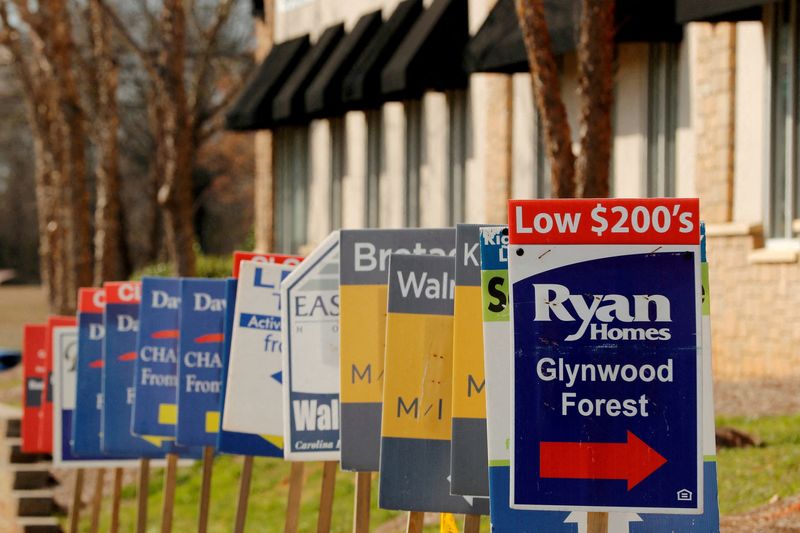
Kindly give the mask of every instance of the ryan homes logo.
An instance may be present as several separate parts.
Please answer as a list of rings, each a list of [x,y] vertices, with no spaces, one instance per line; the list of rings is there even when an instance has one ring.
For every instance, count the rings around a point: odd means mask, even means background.
[[[628,296],[617,294],[571,294],[568,287],[558,284],[534,284],[535,321],[550,321],[554,319],[566,322],[579,322],[578,327],[573,333],[565,337],[565,341],[575,341],[584,337],[588,332],[590,340],[606,341],[633,340],[662,341],[671,339],[671,330],[667,327],[655,327],[671,322],[670,300],[665,295],[636,295]],[[645,325],[638,327],[609,327],[612,321]]]

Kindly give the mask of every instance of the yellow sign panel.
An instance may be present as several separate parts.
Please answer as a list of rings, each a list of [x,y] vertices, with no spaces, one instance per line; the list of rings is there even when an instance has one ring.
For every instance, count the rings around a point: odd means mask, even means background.
[[[451,439],[452,349],[453,321],[451,316],[396,313],[390,313],[387,322],[386,368],[387,377],[384,392],[382,436],[414,439],[447,440]]]
[[[386,328],[387,285],[340,285],[340,351],[341,379],[340,402],[345,403],[378,403],[382,401],[384,362],[384,352]]]
[[[453,418],[486,419],[485,387],[483,349],[482,292],[481,286],[455,286],[454,327],[453,349],[454,353],[453,374]]]

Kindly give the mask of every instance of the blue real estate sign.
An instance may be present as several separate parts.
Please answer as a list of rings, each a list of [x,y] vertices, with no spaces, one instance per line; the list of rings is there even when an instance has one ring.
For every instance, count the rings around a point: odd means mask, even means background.
[[[78,330],[77,375],[77,390],[72,429],[73,453],[78,456],[97,456],[102,455],[100,438],[101,434],[101,414],[103,399],[101,388],[103,359],[102,350],[104,334],[103,311],[105,304],[105,296],[103,288],[80,288],[78,296],[78,311],[77,316]]]
[[[220,402],[224,324],[227,304],[225,280],[193,279],[182,279],[181,286],[178,387],[178,409],[176,438],[179,445],[215,447],[220,426]]]
[[[137,355],[135,367],[135,401],[133,413],[132,429],[133,433],[169,437],[175,437],[177,419],[177,353],[179,332],[178,328],[180,297],[180,279],[172,278],[142,277],[141,321],[136,344]]]
[[[103,372],[102,447],[105,452],[118,454],[130,457],[163,457],[169,446],[163,439],[133,434],[131,430],[132,411],[134,400],[134,372],[136,357],[136,339],[139,326],[139,314],[141,287],[139,282],[109,282],[104,285],[106,304],[104,312],[105,334],[103,349]]]
[[[512,360],[511,508],[523,509],[652,512],[691,514],[702,512],[701,365],[699,218],[696,200],[634,200],[511,201],[510,208],[509,275],[512,292]]]

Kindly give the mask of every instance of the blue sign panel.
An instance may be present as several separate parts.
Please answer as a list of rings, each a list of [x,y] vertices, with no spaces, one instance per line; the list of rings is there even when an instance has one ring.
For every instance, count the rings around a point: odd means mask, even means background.
[[[178,406],[177,429],[176,435],[178,444],[190,446],[216,446],[220,422],[220,402],[224,324],[227,304],[225,280],[195,279],[182,279],[181,286],[178,385],[177,402]]]
[[[223,430],[221,427],[218,435],[217,450],[222,453],[254,456],[275,457],[283,457],[282,449],[274,445],[259,435]],[[220,400],[220,412],[224,413],[226,389],[229,365],[232,334],[234,325],[236,293],[238,284],[237,279],[227,279],[226,284],[226,307],[224,327],[222,382]]]
[[[72,451],[77,456],[97,457],[102,455],[100,438],[101,434],[101,419],[102,397],[101,389],[103,360],[102,355],[102,347],[104,335],[103,315],[104,297],[102,289],[81,289],[79,295],[79,307],[77,315],[78,330],[77,377],[75,405],[72,422]]]
[[[585,247],[526,247],[516,248],[518,257],[529,253],[531,266],[511,254],[514,358],[511,506],[516,508],[545,509],[655,511],[692,514],[702,510],[702,456],[700,450],[699,383],[702,369],[699,351],[699,257],[695,251],[667,251],[616,255],[610,245],[604,253]]]
[[[143,277],[142,283],[141,323],[136,345],[137,356],[135,368],[135,400],[132,429],[134,433],[170,437],[175,437],[177,418],[177,355],[179,330],[180,280],[176,278]]]
[[[136,339],[139,323],[139,308],[140,284],[131,282],[105,283],[106,303],[104,312],[105,334],[103,345],[103,364],[102,389],[104,398],[102,412],[102,449],[106,452],[131,457],[163,457],[165,451],[160,440],[148,440],[131,433],[131,423],[134,393],[134,368],[136,357]]]

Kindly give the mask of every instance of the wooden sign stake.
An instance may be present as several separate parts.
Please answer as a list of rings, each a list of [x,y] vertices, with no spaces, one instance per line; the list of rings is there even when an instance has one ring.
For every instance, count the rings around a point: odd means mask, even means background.
[[[336,477],[338,465],[337,461],[327,461],[323,463],[323,475],[322,479],[320,501],[317,530],[317,533],[329,533],[331,528],[333,504],[334,498]]]
[[[201,487],[199,518],[198,533],[206,533],[208,526],[209,508],[210,502],[211,484],[213,469],[214,449],[210,446],[204,446],[203,451],[202,482]]]
[[[425,512],[412,512],[414,511],[408,513],[408,520],[407,524],[406,533],[423,533],[424,523]]]
[[[480,515],[475,515],[467,514],[465,516],[464,529],[464,533],[479,533],[480,529],[480,521],[481,519]]]
[[[172,528],[174,505],[174,497],[176,481],[178,454],[172,453],[168,453],[166,456],[167,462],[165,474],[165,480],[163,492],[163,505],[162,510],[161,533],[171,533]]]
[[[146,458],[141,458],[139,464],[139,473],[137,495],[137,516],[136,533],[146,533],[147,527],[148,507],[149,485],[150,459]]]
[[[106,469],[97,469],[95,486],[92,501],[90,533],[99,533],[99,526],[103,495],[104,484]]]
[[[110,529],[110,533],[118,533],[119,529],[119,517],[121,498],[121,494],[123,478],[123,469],[118,467],[114,469],[114,475],[112,497],[112,508]]]
[[[588,515],[587,533],[608,533],[608,513],[596,512],[589,512]]]
[[[368,533],[370,521],[371,495],[371,482],[372,476],[371,472],[356,472],[356,479],[355,501],[354,518],[354,524],[353,529],[354,533]]]
[[[290,471],[288,499],[287,504],[286,519],[284,533],[296,533],[298,528],[304,468],[304,462],[292,462]]]
[[[84,478],[84,469],[81,468],[76,470],[73,491],[72,505],[70,510],[71,514],[70,520],[69,533],[78,533],[79,529],[80,508],[82,499],[82,495]]]
[[[244,460],[241,475],[234,529],[234,533],[243,533],[245,525],[248,506],[254,456],[244,456]]]

